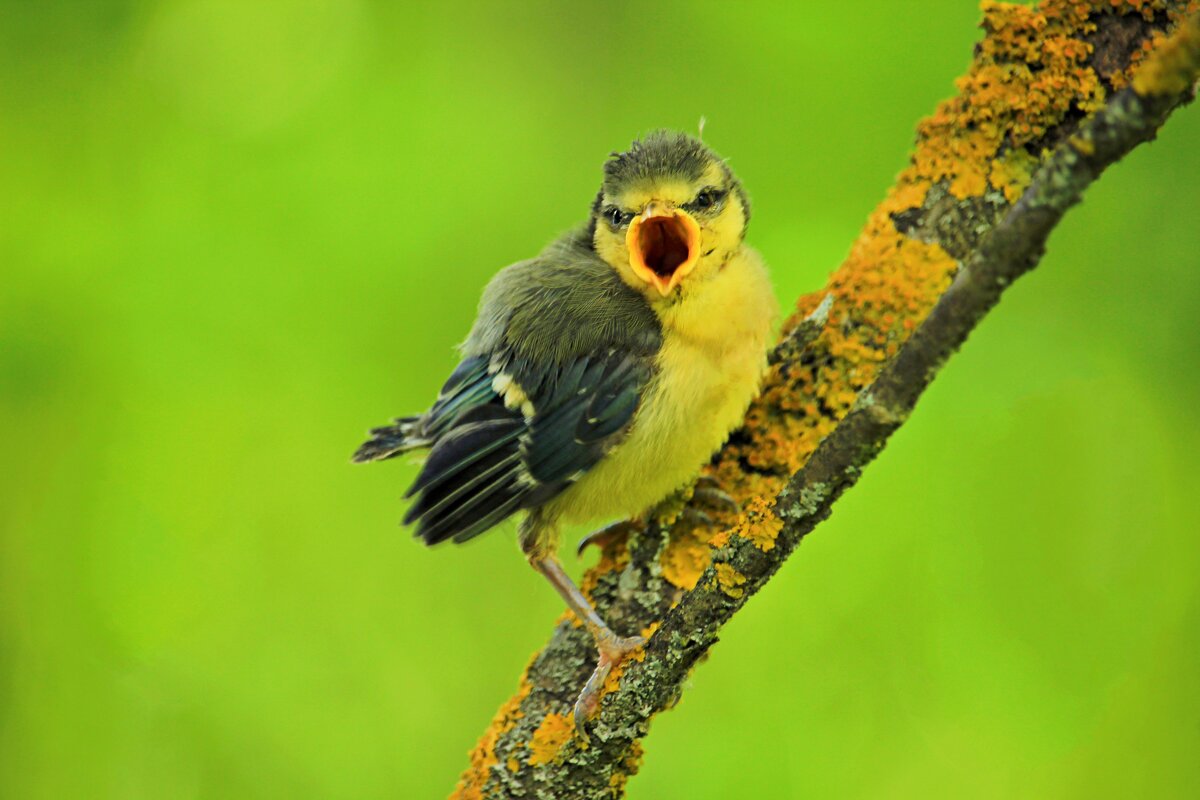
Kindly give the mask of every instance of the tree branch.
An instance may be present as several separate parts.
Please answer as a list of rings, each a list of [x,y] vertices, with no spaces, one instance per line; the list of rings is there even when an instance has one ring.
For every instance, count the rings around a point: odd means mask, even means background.
[[[1200,63],[1200,3],[1195,0],[1045,0],[1037,8],[984,2],[984,38],[967,75],[958,81],[959,92],[920,124],[912,162],[871,217],[847,259],[820,293],[801,298],[776,351],[763,393],[708,470],[743,504],[741,513],[728,515],[716,534],[685,523],[638,525],[627,539],[603,542],[600,562],[585,576],[584,589],[616,631],[649,635],[645,649],[612,672],[588,742],[575,736],[570,706],[594,664],[592,639],[569,614],[561,618],[548,645],[530,662],[517,693],[502,707],[474,751],[454,797],[618,798],[640,762],[640,744],[654,715],[677,702],[688,673],[716,641],[719,630],[770,578],[909,416],[925,387],[1012,282],[1038,263],[1053,227],[1106,167],[1154,135],[1174,108],[1191,99]]]

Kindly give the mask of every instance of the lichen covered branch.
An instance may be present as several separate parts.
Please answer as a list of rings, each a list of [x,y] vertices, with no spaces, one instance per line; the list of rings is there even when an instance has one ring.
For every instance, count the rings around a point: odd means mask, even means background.
[[[1037,7],[984,2],[983,39],[968,73],[957,82],[959,92],[921,123],[911,161],[823,291],[801,298],[776,350],[762,396],[708,469],[741,504],[740,513],[724,512],[717,530],[695,528],[685,516],[630,527],[630,535],[601,542],[601,560],[585,577],[584,588],[615,631],[647,635],[646,647],[612,672],[588,741],[575,736],[570,706],[594,664],[591,638],[569,614],[560,620],[548,645],[532,659],[515,695],[501,708],[471,756],[455,797],[618,798],[640,762],[640,744],[654,715],[674,704],[691,669],[716,641],[719,630],[774,573],[909,416],[925,387],[1012,282],[1036,264],[1055,225],[1106,167],[1155,134],[1172,110],[1192,97],[1200,66],[1200,4],[1197,0],[1045,0]]]

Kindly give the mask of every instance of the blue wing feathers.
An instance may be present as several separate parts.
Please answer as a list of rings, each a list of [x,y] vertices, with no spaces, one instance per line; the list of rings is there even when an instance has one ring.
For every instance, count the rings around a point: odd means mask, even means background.
[[[643,371],[629,369],[625,363],[634,360],[612,352],[607,359],[595,361],[579,374],[579,379],[572,388],[563,383],[555,397],[563,397],[563,405],[541,418],[534,417],[531,435],[525,446],[529,472],[540,482],[568,481],[597,462],[606,450],[606,440],[620,432],[633,418],[645,381]],[[642,378],[628,385],[621,384],[635,375]],[[597,419],[595,406],[599,402],[602,414]]]
[[[487,359],[482,356],[476,356],[462,360],[445,382],[439,396],[451,395],[454,390],[466,382],[473,381],[482,375],[487,375]]]
[[[639,403],[640,393],[639,388],[631,387],[617,394],[595,399],[589,407],[586,415],[579,420],[574,437],[581,442],[593,442],[608,438],[617,432],[629,422]]]
[[[525,427],[517,419],[500,419],[486,422],[474,423],[454,428],[434,446],[417,478],[405,496],[434,487],[451,479],[483,458],[496,451],[515,444]]]
[[[432,518],[421,517],[415,535],[421,538],[428,544],[435,544],[449,538],[459,537],[477,527],[482,522],[494,516],[498,508],[511,507],[514,511],[519,504],[520,498],[515,476],[504,474],[472,494],[443,515]],[[499,519],[488,523],[487,527],[494,525]]]
[[[461,543],[489,529],[517,511],[545,503],[602,458],[632,421],[650,374],[648,356],[610,349],[557,364],[542,364],[511,351],[464,359],[448,378],[436,402],[424,416],[397,420],[397,425],[376,429],[374,438],[358,452],[382,459],[419,446],[431,447],[425,463],[405,497],[416,496],[403,521],[416,526],[415,535],[431,545],[448,539]],[[493,379],[498,372],[508,375],[528,397],[534,410],[530,417],[506,407],[493,388]]]
[[[482,517],[472,525],[452,535],[452,540],[456,543],[460,544],[490,529],[521,508],[524,501],[524,495],[515,495],[495,508],[486,516]]]
[[[422,492],[410,508],[405,518],[405,524],[409,524],[423,517],[434,518],[444,513],[454,505],[482,489],[499,477],[510,474],[516,474],[519,468],[519,453],[507,453],[484,460],[473,466],[469,474],[463,474],[456,483],[444,485],[438,489]]]

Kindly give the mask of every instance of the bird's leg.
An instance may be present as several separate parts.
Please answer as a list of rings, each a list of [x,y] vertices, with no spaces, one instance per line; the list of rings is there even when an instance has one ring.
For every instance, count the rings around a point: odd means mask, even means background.
[[[593,636],[598,650],[598,659],[596,667],[580,694],[574,706],[576,728],[586,739],[583,724],[594,715],[598,709],[602,688],[613,667],[632,651],[646,643],[642,636],[618,637],[602,620],[587,599],[566,574],[555,555],[545,554],[538,557],[530,557],[530,564],[548,579],[554,588]]]

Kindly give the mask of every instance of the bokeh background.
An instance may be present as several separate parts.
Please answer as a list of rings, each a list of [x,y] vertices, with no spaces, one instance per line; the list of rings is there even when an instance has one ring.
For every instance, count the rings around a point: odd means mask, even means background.
[[[963,0],[821,4],[649,3],[458,5],[423,10],[368,0],[89,2],[0,2],[0,796],[7,798],[380,798],[445,796],[465,764],[465,755],[560,612],[559,601],[521,559],[509,527],[462,548],[422,549],[397,524],[411,464],[352,467],[347,460],[367,427],[424,407],[451,366],[483,284],[498,267],[529,255],[587,211],[605,154],[656,125],[696,129],[732,160],[756,203],[750,238],[771,264],[782,308],[824,282],[903,163],[915,121],[947,94],[969,59],[978,11]],[[914,417],[788,566],[731,625],[679,706],[656,722],[629,798],[1196,796],[1200,791],[1200,517],[1197,511],[1200,308],[1200,108],[1190,108],[1101,181],[1055,235],[1043,265],[1013,289],[930,390]]]

